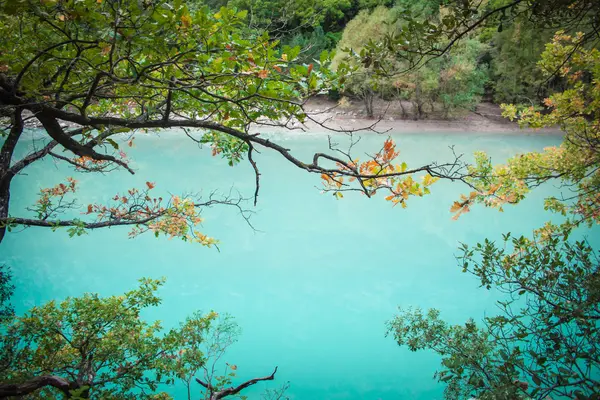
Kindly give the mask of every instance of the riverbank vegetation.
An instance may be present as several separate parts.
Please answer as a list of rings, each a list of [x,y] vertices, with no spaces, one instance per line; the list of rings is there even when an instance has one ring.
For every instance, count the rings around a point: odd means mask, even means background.
[[[217,364],[229,347],[238,340],[240,329],[230,316],[221,316],[214,311],[204,314],[196,312],[175,328],[164,333],[159,322],[149,323],[139,317],[145,309],[158,306],[161,300],[156,293],[165,280],[142,279],[138,288],[121,295],[103,298],[95,294],[86,294],[78,298],[68,298],[58,303],[53,301],[32,309],[23,317],[16,317],[11,313],[10,297],[13,289],[8,281],[11,273],[3,267],[0,291],[2,300],[4,329],[1,341],[0,397],[39,398],[55,398],[59,394],[69,399],[120,399],[129,398],[168,399],[169,395],[158,387],[172,385],[177,381],[186,387],[188,400],[197,397],[191,393],[201,393],[205,399],[216,400],[237,395],[245,389],[259,382],[273,380],[277,371],[277,366],[270,375],[252,379],[236,385],[231,384],[238,367],[234,364],[227,364],[223,369]]]
[[[389,324],[389,332],[399,344],[412,350],[429,349],[443,356],[442,366],[436,377],[447,384],[446,398],[519,399],[559,397],[594,399],[600,391],[597,323],[600,292],[597,250],[584,241],[574,241],[575,230],[597,225],[600,220],[600,100],[599,3],[590,0],[390,1],[260,1],[68,0],[0,0],[1,45],[0,62],[0,106],[5,126],[0,154],[0,241],[9,230],[22,227],[65,228],[72,237],[110,226],[130,226],[132,237],[148,232],[213,247],[218,241],[199,231],[203,208],[220,205],[237,207],[245,217],[244,198],[214,194],[205,199],[177,194],[166,198],[154,194],[157,183],[149,177],[146,186],[115,194],[110,204],[78,204],[76,178],[39,191],[39,200],[23,215],[14,215],[10,201],[11,184],[29,165],[47,157],[73,167],[75,173],[107,173],[118,167],[134,174],[124,147],[113,138],[128,133],[130,142],[148,129],[181,128],[192,142],[207,144],[232,167],[245,159],[255,174],[254,204],[259,200],[260,170],[252,155],[258,149],[273,151],[298,168],[321,177],[324,191],[339,199],[355,191],[406,208],[408,200],[427,195],[440,178],[464,185],[466,194],[448,205],[456,219],[477,205],[500,209],[520,203],[532,189],[547,182],[559,182],[564,194],[546,199],[545,208],[560,215],[562,222],[545,224],[530,238],[505,235],[504,242],[461,246],[460,267],[479,278],[482,286],[508,294],[498,315],[456,326],[444,322],[436,310],[403,309]],[[157,384],[175,376],[188,381],[209,364],[209,350],[198,347],[209,337],[217,314],[195,314],[178,329],[166,333],[137,319],[139,309],[159,303],[154,291],[160,282],[145,280],[140,288],[121,297],[101,298],[92,294],[34,308],[24,316],[14,317],[10,307],[3,308],[2,386],[5,396],[61,394],[68,398],[129,398],[131,389],[143,384],[149,391],[144,398],[156,398]],[[558,126],[565,133],[562,145],[517,156],[498,166],[485,154],[477,153],[471,165],[461,157],[410,167],[399,158],[399,150],[391,139],[383,140],[380,151],[362,160],[336,145],[305,160],[294,157],[290,149],[260,135],[261,131],[311,121],[321,129],[332,129],[304,110],[304,100],[320,93],[340,100],[347,95],[362,100],[368,116],[376,117],[372,105],[377,97],[402,104],[405,118],[425,118],[435,112],[447,119],[486,100],[501,103],[506,116],[534,128]],[[46,141],[19,159],[14,153],[29,120],[37,120],[47,134]],[[221,398],[216,393],[238,394],[251,380],[236,387],[225,374],[217,383],[199,379],[209,398]],[[12,289],[4,270],[0,300],[7,300]],[[115,342],[114,335],[132,340]]]
[[[282,45],[301,46],[298,61],[309,64],[318,59],[322,51],[337,51],[336,62],[345,59],[360,69],[341,91],[337,88],[329,95],[336,99],[343,95],[364,100],[366,115],[373,117],[372,100],[376,97],[404,104],[404,118],[449,118],[466,110],[474,109],[483,100],[498,104],[513,103],[541,106],[548,95],[566,87],[561,79],[545,77],[536,65],[546,45],[560,28],[572,35],[581,30],[587,31],[585,41],[594,41],[595,7],[592,2],[552,1],[548,2],[522,1],[447,2],[442,0],[351,0],[335,2],[324,0],[307,0],[298,2],[233,0],[207,1],[203,3],[215,11],[227,6],[250,11],[249,28],[252,32],[267,32]],[[373,72],[385,63],[385,71]],[[369,58],[378,65],[369,64]]]

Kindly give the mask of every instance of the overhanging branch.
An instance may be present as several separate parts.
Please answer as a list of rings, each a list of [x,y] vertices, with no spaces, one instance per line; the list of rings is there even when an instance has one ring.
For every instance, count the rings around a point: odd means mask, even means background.
[[[274,380],[278,367],[275,367],[274,371],[268,376],[258,378],[254,378],[247,381],[241,384],[236,387],[225,388],[218,391],[214,391],[214,387],[208,382],[204,382],[196,377],[197,382],[211,392],[210,396],[210,400],[218,400],[226,397],[235,395],[247,388],[254,385],[259,382],[263,381],[267,381]]]
[[[50,137],[60,144],[66,149],[81,157],[88,157],[94,160],[112,162],[124,168],[132,174],[136,173],[124,162],[110,155],[102,154],[95,151],[92,147],[84,146],[66,134],[56,118],[43,112],[41,112],[36,116]]]
[[[45,387],[50,386],[58,389],[66,395],[69,396],[69,391],[75,388],[72,384],[65,379],[57,376],[40,376],[21,383],[0,384],[0,398],[14,397],[19,396],[24,396]]]
[[[459,180],[463,177],[456,172],[458,166],[457,162],[442,164],[430,164],[401,172],[386,174],[362,174],[354,170],[347,161],[337,157],[320,153],[315,154],[312,163],[306,163],[292,155],[290,150],[268,139],[264,139],[257,134],[250,134],[224,125],[209,121],[186,119],[170,119],[166,121],[159,119],[140,121],[114,117],[89,117],[45,106],[44,111],[55,118],[85,126],[96,126],[103,125],[124,127],[132,129],[157,128],[196,128],[217,131],[227,134],[248,143],[256,144],[276,151],[295,166],[309,172],[325,174],[337,174],[343,176],[366,179],[384,178],[426,172],[435,177],[446,179]],[[345,168],[327,168],[318,164],[318,158],[325,158],[344,167]]]

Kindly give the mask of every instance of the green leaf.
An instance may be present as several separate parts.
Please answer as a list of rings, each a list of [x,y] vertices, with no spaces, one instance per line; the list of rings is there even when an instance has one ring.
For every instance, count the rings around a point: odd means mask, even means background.
[[[115,150],[119,150],[119,145],[114,140],[110,138],[106,138],[105,141],[109,143]]]

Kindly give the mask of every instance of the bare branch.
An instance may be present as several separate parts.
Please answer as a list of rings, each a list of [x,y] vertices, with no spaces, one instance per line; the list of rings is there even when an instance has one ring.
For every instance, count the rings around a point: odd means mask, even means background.
[[[247,381],[241,384],[236,387],[225,388],[221,390],[217,391],[213,391],[214,389],[210,383],[203,382],[203,381],[197,378],[196,377],[196,381],[211,392],[210,400],[218,400],[226,397],[235,395],[247,388],[254,385],[259,382],[264,381],[274,380],[278,367],[275,368],[271,375],[259,378],[254,378]]]
[[[254,202],[254,206],[258,205],[257,204],[258,197],[260,186],[260,174],[256,163],[252,157],[252,153],[254,149],[251,143],[248,143],[249,148],[248,149],[248,159],[252,166],[254,170],[255,174],[255,185]]]

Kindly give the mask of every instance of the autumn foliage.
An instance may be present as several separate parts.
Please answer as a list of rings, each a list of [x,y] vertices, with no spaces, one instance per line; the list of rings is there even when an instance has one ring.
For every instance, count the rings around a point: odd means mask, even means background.
[[[421,183],[417,182],[410,174],[414,172],[409,170],[406,163],[397,164],[395,162],[400,153],[396,148],[396,143],[389,137],[384,143],[383,148],[373,156],[373,158],[363,162],[357,159],[347,164],[337,163],[338,168],[347,173],[346,182],[344,175],[333,173],[323,173],[321,177],[326,191],[331,191],[338,199],[343,197],[342,191],[357,190],[348,184],[357,181],[363,193],[370,197],[376,195],[378,191],[384,191],[390,193],[384,198],[395,206],[399,204],[406,209],[406,202],[410,196],[420,197],[430,193],[429,186],[436,182],[439,178],[434,177],[427,173],[422,177]]]

